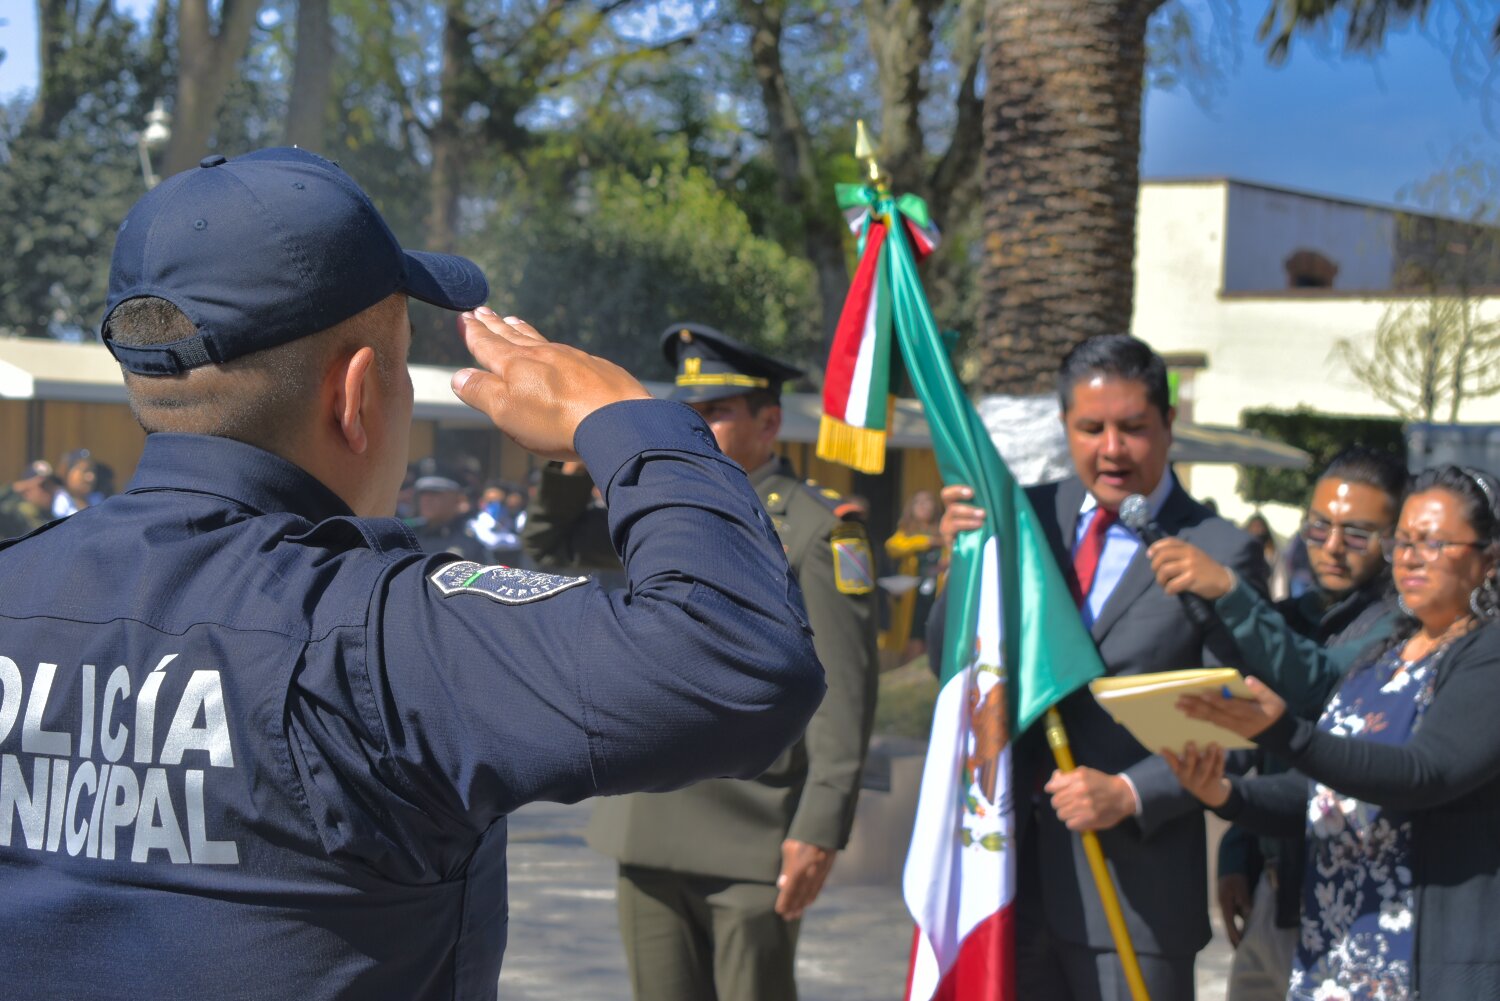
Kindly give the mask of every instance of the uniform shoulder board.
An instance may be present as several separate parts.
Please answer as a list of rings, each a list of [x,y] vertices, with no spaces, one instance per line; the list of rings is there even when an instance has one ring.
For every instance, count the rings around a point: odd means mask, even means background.
[[[805,480],[805,493],[819,502],[821,506],[829,511],[839,520],[863,522],[865,517],[863,509],[859,504],[846,499],[837,491],[831,488],[819,487],[816,480]]]
[[[816,480],[806,480],[801,484],[799,493],[803,496],[816,501],[820,507],[830,511],[835,510],[842,501],[841,495],[836,491],[830,488],[819,487]]]
[[[443,565],[429,575],[428,580],[445,598],[464,593],[480,594],[502,604],[519,605],[544,599],[588,581],[588,576],[571,577],[555,575],[501,565],[486,566],[470,561],[456,561]]]

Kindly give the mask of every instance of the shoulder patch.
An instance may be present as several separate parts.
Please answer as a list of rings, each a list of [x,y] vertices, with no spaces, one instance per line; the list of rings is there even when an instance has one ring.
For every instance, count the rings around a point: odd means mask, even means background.
[[[505,605],[519,605],[544,599],[588,581],[589,576],[566,577],[500,565],[485,566],[471,561],[458,561],[446,564],[429,575],[429,582],[447,598],[464,592],[481,594]]]
[[[872,553],[862,526],[856,524],[844,523],[834,529],[830,537],[836,586],[839,592],[854,595],[863,595],[871,592],[875,585]]]

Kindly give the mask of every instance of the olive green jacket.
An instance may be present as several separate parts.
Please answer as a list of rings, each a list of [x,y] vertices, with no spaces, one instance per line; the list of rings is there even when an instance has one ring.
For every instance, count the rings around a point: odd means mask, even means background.
[[[782,840],[791,838],[836,850],[846,846],[851,829],[874,712],[877,678],[873,561],[862,522],[846,519],[838,496],[801,481],[785,461],[778,458],[749,475],[787,551],[788,560],[801,585],[818,657],[826,670],[827,694],[801,740],[786,750],[766,772],[754,780],[709,780],[675,792],[635,794],[598,801],[587,838],[593,848],[626,864],[732,879],[773,882],[780,871]],[[544,470],[538,496],[529,507],[522,545],[542,570],[618,568],[620,561],[609,540],[605,512],[590,505],[590,479],[551,468]]]

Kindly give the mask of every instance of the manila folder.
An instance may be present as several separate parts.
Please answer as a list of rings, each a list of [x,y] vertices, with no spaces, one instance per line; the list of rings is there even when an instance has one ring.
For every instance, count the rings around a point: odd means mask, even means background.
[[[1174,705],[1182,695],[1227,692],[1234,698],[1253,698],[1240,672],[1232,668],[1203,668],[1127,676],[1098,678],[1089,687],[1097,702],[1147,749],[1154,753],[1166,748],[1180,754],[1189,741],[1201,748],[1213,742],[1228,750],[1254,747],[1250,740],[1208,722],[1190,718]]]

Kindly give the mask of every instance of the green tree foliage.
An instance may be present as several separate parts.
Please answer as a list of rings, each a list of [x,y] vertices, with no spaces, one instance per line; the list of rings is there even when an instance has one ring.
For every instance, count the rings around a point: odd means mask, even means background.
[[[1238,490],[1243,498],[1252,504],[1279,503],[1300,507],[1307,503],[1319,474],[1340,451],[1355,444],[1389,452],[1404,461],[1407,453],[1401,420],[1391,418],[1338,416],[1321,413],[1307,407],[1289,411],[1262,409],[1243,411],[1241,422],[1243,427],[1273,440],[1293,445],[1309,453],[1312,459],[1305,469],[1240,468]]]
[[[645,178],[607,169],[582,178],[570,204],[536,196],[527,186],[518,187],[497,207],[494,218],[505,239],[474,238],[468,250],[485,267],[495,289],[494,301],[529,319],[550,337],[606,356],[650,380],[667,377],[657,337],[673,321],[694,320],[710,323],[757,347],[803,365],[818,364],[816,328],[807,323],[814,297],[810,267],[771,240],[755,236],[745,215],[702,169],[677,162],[653,168]]]
[[[0,111],[0,245],[8,249],[0,258],[0,331],[39,336],[77,334],[96,324],[105,293],[108,257],[118,222],[144,188],[134,137],[161,79],[156,47],[147,30],[105,1],[47,7],[49,45],[40,90],[34,99]]]

